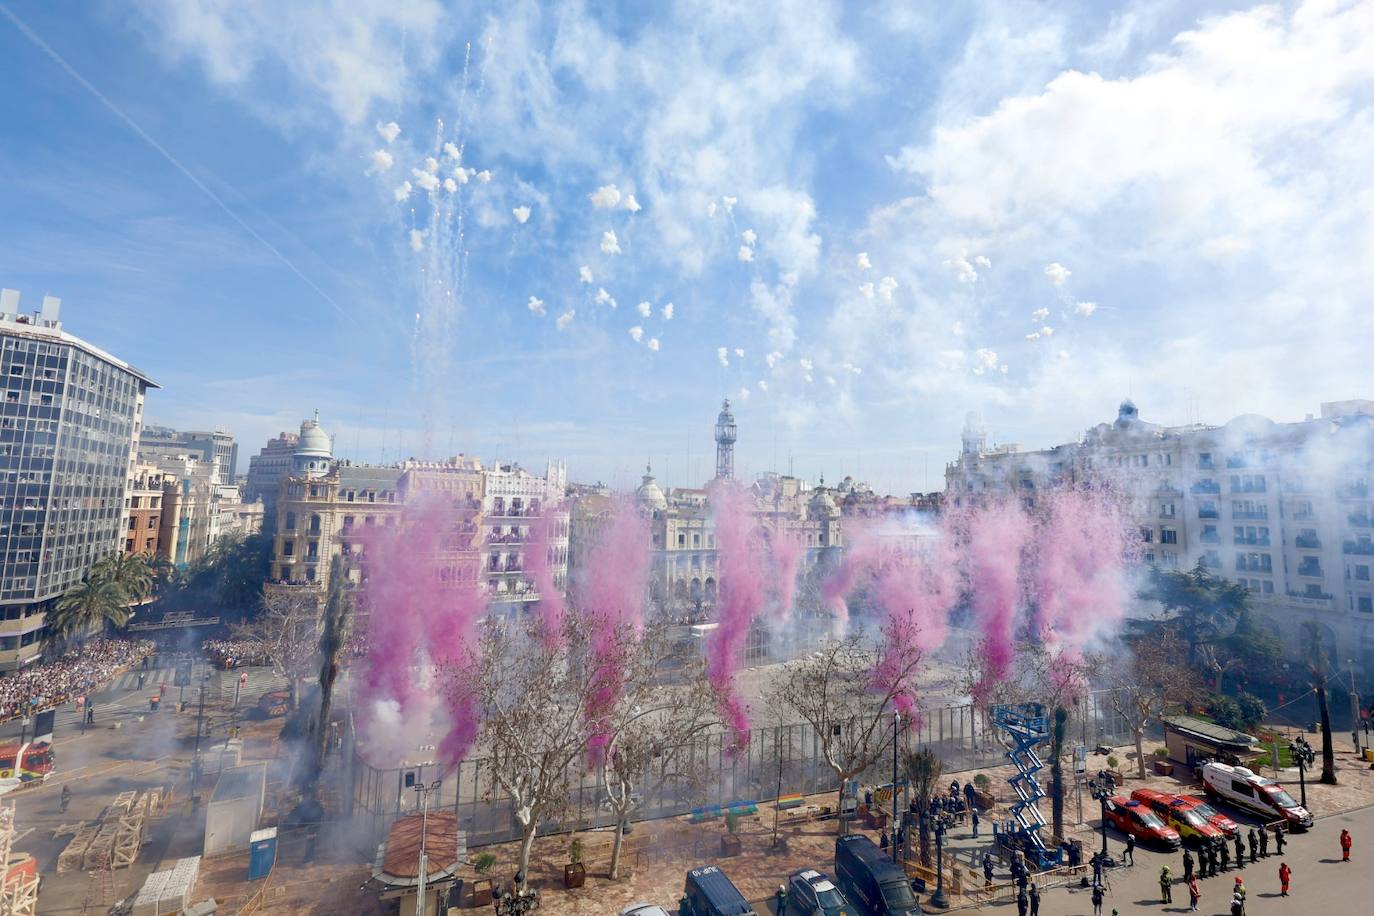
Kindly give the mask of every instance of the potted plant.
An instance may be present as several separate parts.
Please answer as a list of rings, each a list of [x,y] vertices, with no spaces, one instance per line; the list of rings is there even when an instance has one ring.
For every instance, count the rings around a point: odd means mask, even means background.
[[[738,856],[742,850],[742,845],[740,839],[736,834],[738,823],[738,816],[732,811],[726,811],[725,822],[727,834],[721,837],[720,849],[722,857],[729,857]]]
[[[472,900],[474,907],[483,907],[491,904],[493,897],[493,884],[487,873],[496,861],[495,854],[484,852],[475,856],[470,863],[479,876],[473,883]]]
[[[1114,753],[1107,758],[1107,768],[1106,772],[1110,775],[1117,786],[1123,785],[1125,779],[1124,775],[1119,769],[1121,761]]]
[[[1154,750],[1155,759],[1154,764],[1155,771],[1160,775],[1167,776],[1172,776],[1174,767],[1173,762],[1169,759],[1167,747],[1159,747]]]
[[[574,837],[569,846],[569,864],[564,866],[564,879],[565,887],[570,889],[584,886],[586,873],[583,861],[583,844],[580,838]]]

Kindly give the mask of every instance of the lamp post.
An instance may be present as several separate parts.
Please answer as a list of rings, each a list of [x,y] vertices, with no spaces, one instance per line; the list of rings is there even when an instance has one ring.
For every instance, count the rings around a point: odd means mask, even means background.
[[[1113,777],[1104,770],[1099,772],[1096,778],[1089,780],[1088,784],[1092,797],[1100,803],[1101,811],[1101,827],[1102,837],[1101,860],[1102,866],[1094,870],[1094,879],[1095,883],[1099,880],[1101,873],[1101,868],[1105,866],[1105,861],[1107,857],[1107,805],[1108,801],[1115,791],[1116,786]]]
[[[1315,754],[1313,749],[1303,736],[1299,735],[1289,746],[1290,755],[1298,767],[1300,778],[1301,803],[1305,808],[1307,804],[1305,788],[1305,771],[1314,762]]]
[[[1349,669],[1351,686],[1350,695],[1350,703],[1352,719],[1352,731],[1354,751],[1357,758],[1362,756],[1360,741],[1360,713],[1359,699],[1356,687],[1354,664],[1353,659],[1347,661]]]
[[[943,858],[942,853],[943,837],[948,826],[948,816],[942,813],[935,816],[934,825],[937,856],[937,886],[928,903],[933,907],[943,909],[948,907],[949,903],[943,887]]]
[[[893,743],[892,797],[891,850],[893,862],[899,861],[898,844],[898,811],[897,788],[898,766],[898,737],[900,725],[901,713],[894,710]]]
[[[427,816],[428,798],[431,792],[435,792],[441,787],[441,780],[436,780],[428,786],[418,782],[413,787],[417,795],[417,806],[421,808],[422,822],[418,863],[418,877],[416,911],[416,916],[425,916],[427,903],[427,880],[428,868],[426,848],[427,830]]]

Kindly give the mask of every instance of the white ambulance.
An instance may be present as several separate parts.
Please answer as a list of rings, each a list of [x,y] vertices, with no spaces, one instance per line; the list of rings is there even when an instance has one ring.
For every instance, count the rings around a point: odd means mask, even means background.
[[[1247,768],[1208,761],[1202,768],[1204,790],[1209,798],[1220,800],[1266,820],[1282,819],[1290,830],[1311,828],[1313,821],[1311,814],[1303,807],[1279,784],[1273,780],[1259,776]]]

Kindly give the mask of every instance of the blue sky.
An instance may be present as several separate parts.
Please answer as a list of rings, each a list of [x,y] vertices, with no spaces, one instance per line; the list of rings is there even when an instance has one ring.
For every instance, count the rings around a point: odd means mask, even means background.
[[[34,308],[44,292],[63,297],[67,328],[137,364],[165,386],[149,399],[151,422],[232,429],[249,452],[318,407],[340,454],[362,460],[466,451],[539,462],[565,456],[574,479],[632,484],[646,459],[672,484],[698,483],[711,473],[710,427],[722,395],[737,403],[740,468],[861,476],[895,492],[938,487],[966,411],[979,410],[997,439],[1040,446],[1073,438],[1131,394],[1148,420],[1221,422],[1243,412],[1295,420],[1324,401],[1367,395],[1374,190],[1374,3],[1329,1],[1265,5],[1184,3],[752,4],[473,4],[140,0],[132,4],[3,2],[0,284],[19,289]],[[15,17],[89,84],[83,85],[16,26]]]

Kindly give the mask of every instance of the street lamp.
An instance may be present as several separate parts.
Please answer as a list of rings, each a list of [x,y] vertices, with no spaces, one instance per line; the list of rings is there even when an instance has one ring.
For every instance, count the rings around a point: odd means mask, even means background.
[[[1313,749],[1303,736],[1299,735],[1289,746],[1290,755],[1298,766],[1300,778],[1301,803],[1305,808],[1307,804],[1305,789],[1305,771],[1314,762],[1315,754]]]
[[[900,712],[894,710],[893,743],[892,797],[891,850],[893,862],[899,861],[898,844],[898,808],[897,789],[898,767],[898,738],[901,716]]]
[[[1107,857],[1107,805],[1116,788],[1113,776],[1104,770],[1098,773],[1097,777],[1088,781],[1088,786],[1092,797],[1100,803],[1101,811],[1101,828],[1102,834],[1101,865],[1100,869],[1094,869],[1094,881],[1098,882]]]
[[[426,907],[428,864],[425,846],[427,837],[427,816],[428,798],[430,793],[439,791],[441,780],[436,780],[427,786],[422,783],[416,783],[411,786],[417,794],[417,806],[421,809],[422,823],[418,864],[418,876],[416,916],[425,916]]]
[[[937,856],[937,886],[928,903],[933,907],[943,909],[948,907],[949,903],[943,887],[943,858],[942,854],[943,838],[946,830],[949,826],[949,816],[943,813],[935,814],[934,827]]]

